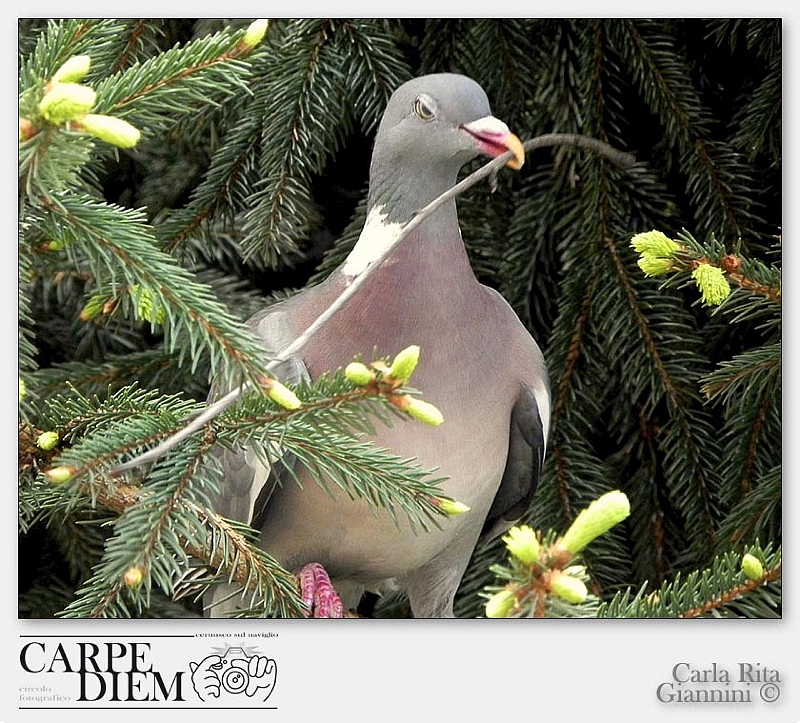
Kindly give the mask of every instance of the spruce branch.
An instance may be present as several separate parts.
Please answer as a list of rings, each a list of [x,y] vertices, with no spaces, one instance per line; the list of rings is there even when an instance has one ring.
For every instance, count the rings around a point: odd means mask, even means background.
[[[18,359],[20,378],[26,377],[37,368],[36,357],[37,351],[33,329],[34,325],[32,303],[30,295],[31,282],[34,274],[34,255],[28,252],[24,231],[20,240],[20,250],[18,261],[19,282],[18,287]],[[20,399],[23,414],[28,405],[27,401],[23,405]]]
[[[248,527],[223,518],[206,509],[197,509],[196,514],[212,528],[210,543],[197,556],[196,551],[190,551],[198,560],[205,561],[214,574],[211,578],[193,580],[192,587],[198,596],[208,589],[209,585],[221,583],[236,584],[242,588],[235,594],[243,600],[249,595],[249,601],[246,607],[252,615],[260,617],[274,616],[296,618],[305,617],[307,613],[301,601],[298,581],[296,577],[281,567],[270,555],[259,549],[255,543],[257,534]]]
[[[720,525],[719,538],[724,541],[725,547],[733,547],[759,539],[780,539],[781,533],[782,476],[781,464],[776,464],[752,479],[749,483],[750,488],[745,495],[740,493],[727,515]]]
[[[297,238],[318,222],[317,211],[311,200],[310,186],[312,173],[319,173],[331,150],[341,144],[342,121],[345,117],[343,106],[343,80],[341,60],[334,46],[335,22],[327,20],[300,20],[291,24],[278,52],[270,56],[270,67],[256,93],[266,109],[262,122],[262,137],[271,141],[262,150],[258,161],[259,181],[246,202],[243,224],[244,237],[242,243],[244,258],[261,258],[267,265],[275,267],[281,254],[298,252]]]
[[[30,376],[29,389],[37,398],[34,404],[41,407],[40,400],[46,400],[57,395],[70,396],[74,390],[84,396],[102,395],[138,383],[148,389],[159,389],[168,394],[180,391],[193,398],[204,398],[207,392],[206,388],[187,374],[185,369],[178,365],[178,354],[167,354],[161,347],[141,352],[132,352],[128,354],[112,354],[100,363],[73,361],[37,370]]]
[[[388,22],[378,23],[361,19],[337,19],[334,43],[343,60],[347,93],[352,100],[363,132],[368,133],[377,125],[381,114],[393,90],[412,76],[412,71],[393,41],[394,36]]]
[[[115,523],[115,534],[106,545],[104,559],[96,569],[94,575],[78,592],[76,600],[64,610],[64,616],[95,617],[118,616],[125,608],[124,596],[128,590],[139,592],[140,585],[144,582],[144,595],[133,595],[133,602],[140,610],[148,606],[151,580],[157,582],[167,593],[171,592],[169,585],[170,571],[165,569],[167,557],[174,557],[185,565],[184,550],[192,547],[191,541],[173,537],[170,527],[175,524],[172,517],[180,507],[195,466],[190,464],[177,478],[176,483],[164,500],[160,494],[142,493],[134,487],[128,487],[124,496],[107,484],[98,492],[96,477],[91,483],[91,495],[100,505],[117,511],[120,516]],[[212,439],[204,439],[195,460],[203,458],[202,448],[210,446]],[[138,533],[137,545],[131,546],[131,533]]]
[[[257,97],[248,109],[248,113],[240,119],[227,135],[223,144],[213,155],[209,168],[202,182],[193,190],[190,202],[183,208],[172,212],[156,225],[156,232],[167,253],[174,254],[182,245],[200,232],[214,219],[232,219],[248,197],[251,178],[261,144],[261,117],[265,110]]]
[[[559,497],[563,507],[565,517],[568,521],[573,518],[570,486],[565,469],[564,449],[560,441],[563,435],[561,431],[561,420],[572,392],[571,387],[572,380],[577,371],[578,363],[582,353],[584,333],[591,317],[591,308],[600,272],[594,269],[588,281],[585,285],[580,306],[580,311],[575,318],[568,347],[563,364],[564,368],[559,377],[551,414],[551,424],[554,430],[554,439],[550,444],[555,461],[555,473]]]
[[[272,450],[280,447],[280,458],[290,457],[303,466],[320,486],[332,492],[331,484],[354,499],[365,499],[376,513],[385,511],[395,524],[399,525],[398,511],[402,511],[411,527],[426,530],[444,514],[448,514],[447,505],[458,502],[442,495],[439,485],[443,480],[409,460],[400,458],[359,438],[361,434],[375,434],[373,420],[388,425],[398,416],[405,417],[397,400],[412,398],[413,393],[400,378],[392,376],[385,360],[376,360],[368,369],[373,375],[365,382],[353,383],[343,371],[297,386],[296,391],[303,401],[300,407],[293,409],[279,409],[263,395],[246,395],[225,415],[218,417],[214,425],[219,442],[229,448],[249,445],[258,450],[268,465],[273,466],[277,455]],[[290,484],[295,476],[291,465],[281,478],[281,484]]]
[[[587,585],[592,585],[585,567],[579,564],[578,556],[584,548],[630,515],[630,506],[626,495],[616,490],[602,495],[579,513],[566,532],[559,536],[554,530],[542,535],[526,525],[512,527],[503,538],[508,556],[507,565],[494,565],[490,568],[505,584],[488,586],[482,594],[487,600],[485,611],[486,617],[591,617],[596,614],[598,603],[597,597],[589,594]]]
[[[767,389],[775,397],[782,367],[782,345],[779,341],[748,350],[734,356],[729,360],[722,360],[717,369],[709,373],[702,381],[701,390],[709,401],[718,401],[729,405],[738,404],[749,389]]]
[[[220,576],[249,588],[269,605],[271,610],[285,616],[301,616],[302,612],[296,581],[271,558],[254,547],[255,531],[222,518],[211,511],[196,487],[196,472],[215,440],[214,434],[207,434],[190,453],[190,461],[175,460],[151,474],[148,486],[121,483],[101,474],[95,474],[88,480],[75,482],[68,491],[69,497],[91,500],[92,505],[112,511],[118,516],[114,523],[115,535],[106,543],[104,559],[95,569],[94,574],[80,589],[77,597],[61,614],[68,617],[115,617],[128,614],[127,603],[132,602],[140,612],[150,604],[150,587],[153,581],[168,595],[174,594],[174,582],[182,577],[190,556],[201,561]],[[132,586],[125,576],[128,570],[140,570],[142,581]]]
[[[255,46],[244,42],[246,30],[232,32],[220,32],[171,49],[142,63],[137,63],[96,85],[98,97],[97,111],[124,118],[147,132],[152,132],[163,127],[170,114],[181,117],[199,108],[218,103],[218,99],[232,94],[238,89],[245,89],[250,75],[250,63],[245,61]]]
[[[127,614],[126,599],[130,589],[125,580],[125,572],[131,568],[140,569],[146,580],[144,600],[134,597],[133,602],[142,608],[149,605],[150,582],[154,564],[158,561],[161,574],[157,578],[160,587],[168,594],[174,594],[174,585],[181,579],[190,555],[213,570],[218,578],[244,586],[282,617],[300,617],[304,615],[295,578],[272,559],[249,542],[256,535],[252,530],[244,531],[241,527],[190,501],[181,500],[179,488],[157,511],[156,526],[142,528],[142,516],[149,518],[153,515],[132,515],[131,510],[141,511],[150,505],[150,495],[139,486],[112,483],[100,487],[94,479],[92,492],[97,504],[114,512],[127,523],[126,514],[134,519],[125,526],[119,519],[114,523],[118,533],[107,546],[106,559],[78,592],[78,597],[60,614],[65,617],[115,617]],[[164,547],[158,533],[166,531],[173,518],[183,518],[190,511],[211,543],[199,544],[197,530],[192,533],[193,541],[180,535],[173,538],[167,549],[171,561],[180,564],[173,568],[166,565]],[[131,534],[142,529],[153,529],[142,545],[131,546]],[[130,534],[122,536],[120,527]],[[190,477],[184,476],[187,485]]]
[[[19,89],[23,96],[20,107],[21,111],[29,102],[38,103],[44,91],[44,85],[53,75],[63,63],[73,56],[83,54],[91,54],[101,58],[106,58],[113,53],[119,38],[125,36],[125,21],[117,19],[52,19],[47,21],[46,27],[38,36],[33,50],[22,59],[19,72]]]
[[[689,263],[694,269],[700,264],[706,264],[719,268],[730,281],[739,286],[751,296],[761,297],[775,305],[780,306],[781,300],[781,272],[776,264],[768,264],[757,258],[741,253],[741,240],[736,241],[732,250],[728,251],[725,245],[712,234],[706,242],[701,243],[684,228],[677,234],[682,246],[676,255],[683,264]]]
[[[208,431],[219,443],[229,447],[250,444],[266,451],[278,445],[288,454],[297,456],[322,486],[331,481],[351,496],[365,499],[377,510],[386,508],[396,523],[396,509],[403,510],[412,526],[419,524],[424,529],[442,513],[442,501],[452,501],[440,494],[439,479],[431,477],[431,473],[356,438],[356,434],[374,432],[370,417],[386,424],[398,411],[394,400],[408,396],[409,390],[390,376],[380,373],[369,384],[354,388],[340,372],[331,379],[325,378],[298,390],[304,400],[302,407],[284,408],[264,394],[247,395]],[[56,483],[87,476],[91,493],[94,478],[104,480],[109,466],[116,464],[112,471],[117,475],[128,466],[119,459],[161,439],[169,439],[182,424],[179,420],[197,407],[177,397],[169,398],[133,387],[119,392],[104,401],[86,398],[75,391],[71,397],[57,399],[51,404],[50,417],[53,425],[72,446],[64,449],[56,464],[45,472]]]
[[[713,549],[716,543],[714,532],[713,496],[716,485],[714,478],[715,472],[698,438],[700,410],[691,407],[692,397],[684,390],[680,389],[673,379],[673,372],[666,364],[647,315],[642,308],[627,268],[615,243],[609,237],[607,245],[625,295],[628,300],[635,322],[664,390],[671,414],[670,426],[673,434],[667,436],[681,439],[680,451],[676,458],[683,458],[683,463],[693,470],[691,488],[685,483],[680,485],[686,492],[675,491],[681,505],[687,512],[687,519],[691,519],[693,528],[700,530],[706,539],[705,544],[699,541],[699,532],[694,536],[705,549]],[[696,500],[690,505],[689,501],[693,496]]]
[[[400,353],[392,364],[377,360],[371,378],[355,386],[340,372],[302,390],[308,401],[302,408],[281,408],[262,394],[245,398],[211,428],[150,472],[145,486],[122,483],[106,474],[109,464],[126,451],[125,439],[147,440],[159,435],[159,430],[186,411],[188,404],[178,399],[166,399],[153,392],[126,390],[103,402],[78,395],[52,402],[51,418],[71,446],[61,450],[57,465],[44,472],[53,483],[70,482],[74,498],[86,497],[93,505],[116,511],[115,535],[106,545],[104,558],[64,614],[70,616],[126,616],[129,602],[140,612],[150,605],[151,584],[155,584],[168,595],[175,595],[174,585],[185,573],[189,554],[213,569],[224,567],[206,581],[238,582],[252,593],[251,606],[270,614],[293,615],[291,606],[272,588],[280,582],[264,580],[264,567],[274,579],[276,563],[251,547],[256,533],[245,526],[233,526],[211,511],[206,498],[193,487],[212,447],[248,444],[268,450],[279,444],[283,454],[297,459],[323,487],[331,482],[352,497],[365,499],[376,511],[385,509],[398,526],[397,510],[404,511],[412,528],[428,529],[438,516],[463,512],[457,502],[441,495],[437,479],[429,479],[429,473],[359,440],[349,431],[372,431],[367,417],[362,416],[367,401],[369,414],[383,421],[398,413],[392,399],[409,395],[404,383],[412,373],[418,349]],[[144,538],[137,531],[150,530]]]
[[[735,250],[731,252],[712,235],[704,244],[700,242],[684,229],[678,235],[678,241],[669,239],[659,230],[634,235],[630,244],[640,252],[639,266],[647,276],[667,276],[663,286],[679,285],[685,281],[685,272],[689,272],[705,303],[733,316],[733,322],[766,316],[765,329],[778,326],[780,322],[781,272],[775,265],[769,265],[758,259],[747,258]],[[730,280],[739,287],[738,293],[731,293]]]
[[[293,20],[280,24],[268,47],[253,60],[253,73],[247,93],[240,92],[222,103],[230,125],[220,148],[214,153],[208,173],[193,195],[190,205],[171,214],[158,231],[171,253],[196,232],[205,230],[218,213],[231,220],[238,215],[243,227],[242,256],[275,268],[284,256],[298,253],[298,240],[321,221],[311,200],[311,179],[322,172],[324,164],[341,142],[354,106],[364,130],[376,125],[391,89],[408,77],[386,32],[373,21],[347,20]]]
[[[619,592],[610,602],[601,604],[597,616],[605,618],[683,618],[706,617],[749,617],[770,618],[779,617],[781,582],[781,550],[764,549],[757,543],[746,548],[745,552],[727,552],[717,556],[713,566],[684,576],[679,573],[672,582],[665,583],[656,591],[647,594],[644,585],[632,598],[630,591]],[[742,569],[742,559],[747,554],[763,561],[763,574],[756,579],[749,579]]]
[[[229,97],[240,89],[250,93],[247,83],[250,65],[239,60],[251,54],[263,34],[263,22],[251,24],[259,31],[222,32],[164,52],[149,60],[108,77],[93,88],[75,83],[56,82],[58,73],[45,85],[35,71],[41,71],[46,60],[34,56],[30,61],[34,69],[22,76],[29,83],[22,88],[20,99],[20,178],[25,177],[27,194],[50,197],[55,191],[78,184],[77,170],[88,162],[92,144],[84,142],[81,155],[65,145],[65,139],[74,143],[84,132],[120,147],[131,147],[139,140],[139,126],[149,134],[171,123],[171,113],[180,119],[200,106],[206,108],[218,98]],[[67,96],[60,105],[45,104],[56,92]],[[76,105],[86,93],[92,100],[86,107]],[[68,114],[63,108],[66,100],[70,109]],[[90,54],[69,59],[85,58],[89,62]],[[65,175],[71,167],[74,176]],[[135,126],[122,117],[134,120]],[[52,184],[60,178],[61,184]]]
[[[727,512],[717,539],[723,548],[744,538],[751,539],[755,527],[763,533],[762,519],[769,525],[775,510],[775,489],[770,483],[760,488],[759,478],[771,479],[766,471],[779,453],[780,423],[774,407],[779,407],[781,356],[779,343],[771,343],[743,352],[728,361],[723,360],[716,370],[699,378],[699,390],[723,409],[722,458],[729,462],[731,471],[724,477],[715,493],[718,508]],[[658,262],[664,264],[661,272],[669,275],[666,285],[674,285],[691,273],[705,302],[733,312],[737,320],[752,319],[758,313],[774,318],[780,314],[780,272],[760,262],[752,263],[735,253],[731,253],[714,238],[702,244],[684,230],[677,241],[668,238],[661,232],[653,231],[635,235],[631,243],[641,255],[639,265],[646,271]],[[734,304],[731,310],[729,279],[741,287],[740,293],[757,298],[757,303]],[[756,515],[747,518],[752,524],[732,526],[745,509]]]
[[[150,32],[152,32],[154,26],[152,22],[144,19],[135,19],[132,26],[124,39],[124,45],[117,56],[111,69],[112,75],[121,72],[136,62],[136,58],[144,37]]]
[[[781,290],[780,286],[772,286],[759,282],[743,273],[738,272],[733,269],[741,268],[742,262],[741,258],[732,254],[727,257],[719,267],[727,272],[728,278],[745,290],[764,297],[777,304],[781,304]],[[706,259],[699,259],[692,262],[693,268],[700,264],[707,263],[711,263]]]
[[[662,24],[651,21],[617,20],[606,22],[610,38],[630,70],[646,101],[664,125],[669,139],[679,147],[678,161],[689,182],[695,188],[696,220],[710,231],[740,237],[745,234],[745,225],[750,219],[742,201],[745,185],[750,181],[747,169],[710,138],[711,117],[689,80],[691,75],[675,51],[676,40],[665,33]]]
[[[231,361],[245,377],[255,378],[261,372],[260,361],[262,350],[218,302],[212,299],[208,288],[196,282],[184,268],[179,266],[167,255],[156,249],[151,230],[142,213],[81,197],[65,195],[52,202],[46,201],[36,215],[37,222],[48,237],[60,240],[69,253],[79,249],[89,261],[94,277],[112,289],[127,283],[127,290],[141,287],[150,290],[153,301],[166,315],[167,348],[178,350],[179,361],[184,364],[188,357],[194,370],[203,351],[209,350],[212,371],[230,369]],[[123,299],[130,301],[130,292]]]

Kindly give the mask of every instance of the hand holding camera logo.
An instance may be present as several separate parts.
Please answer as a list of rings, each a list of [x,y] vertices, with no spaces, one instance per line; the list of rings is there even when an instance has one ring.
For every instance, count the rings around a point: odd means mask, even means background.
[[[274,689],[277,672],[276,660],[255,654],[249,657],[241,647],[228,648],[223,658],[216,654],[207,656],[199,663],[190,662],[191,678],[194,690],[202,701],[212,698],[224,700],[241,694],[259,701],[266,701]]]

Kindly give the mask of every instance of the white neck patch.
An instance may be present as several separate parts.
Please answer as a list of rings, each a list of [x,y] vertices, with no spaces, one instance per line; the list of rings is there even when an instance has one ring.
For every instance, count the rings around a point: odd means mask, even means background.
[[[362,231],[356,244],[346,259],[343,268],[343,273],[352,279],[358,276],[371,264],[395,241],[402,231],[403,225],[397,222],[386,223],[387,214],[383,212],[383,205],[373,207],[368,214]]]

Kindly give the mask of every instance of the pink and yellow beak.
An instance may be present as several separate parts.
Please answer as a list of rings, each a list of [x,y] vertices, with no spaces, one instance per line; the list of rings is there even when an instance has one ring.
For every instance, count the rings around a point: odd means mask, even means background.
[[[517,171],[523,166],[525,158],[525,151],[522,143],[517,136],[510,132],[506,124],[493,116],[487,116],[478,120],[459,126],[475,139],[480,150],[489,156],[497,157],[509,151],[513,152],[513,156],[505,165]]]

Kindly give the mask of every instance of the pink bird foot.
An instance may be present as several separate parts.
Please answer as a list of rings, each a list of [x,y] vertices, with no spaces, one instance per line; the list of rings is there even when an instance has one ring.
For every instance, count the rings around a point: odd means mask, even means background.
[[[311,617],[318,618],[344,618],[344,613],[342,600],[334,588],[326,571],[320,563],[312,563],[303,567],[298,574],[302,600],[311,612]]]

